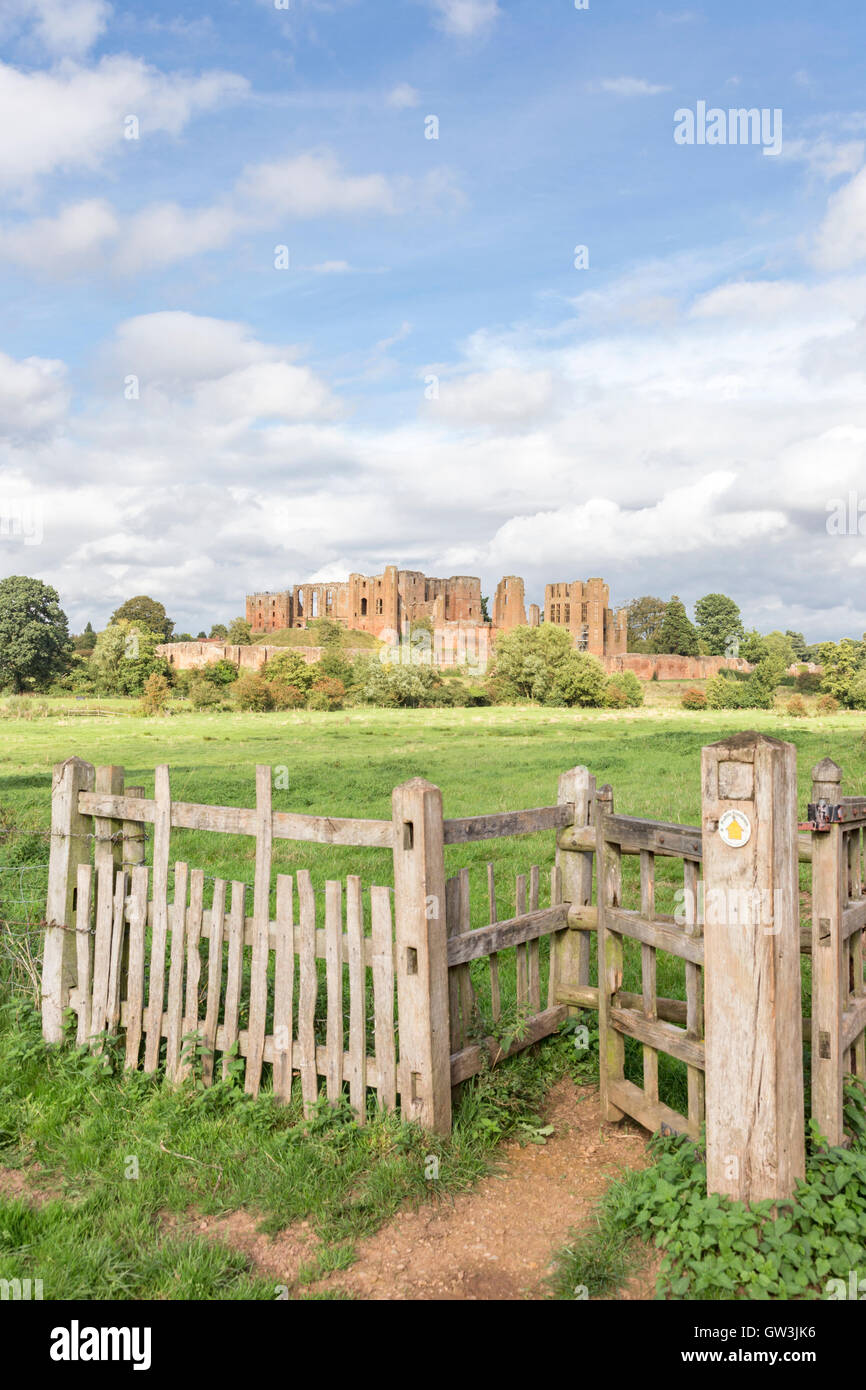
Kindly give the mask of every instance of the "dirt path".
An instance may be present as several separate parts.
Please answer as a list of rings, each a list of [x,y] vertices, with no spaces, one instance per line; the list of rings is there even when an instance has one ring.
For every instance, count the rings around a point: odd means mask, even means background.
[[[315,1289],[340,1289],[364,1300],[522,1300],[544,1298],[551,1258],[571,1232],[587,1224],[599,1197],[620,1168],[642,1168],[648,1163],[645,1132],[627,1122],[617,1126],[602,1123],[596,1088],[562,1081],[551,1091],[545,1117],[556,1129],[545,1145],[504,1145],[499,1172],[482,1180],[470,1190],[438,1204],[398,1213],[384,1228],[358,1244],[356,1264],[317,1283]],[[648,1256],[646,1268],[618,1295],[622,1298],[653,1298],[657,1261]]]

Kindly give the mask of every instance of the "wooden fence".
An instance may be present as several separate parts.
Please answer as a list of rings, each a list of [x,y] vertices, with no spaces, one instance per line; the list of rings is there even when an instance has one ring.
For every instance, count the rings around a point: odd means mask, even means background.
[[[445,820],[440,790],[418,778],[394,789],[391,821],[306,816],[272,811],[270,767],[258,767],[254,810],[172,802],[168,768],[157,768],[153,799],[123,785],[123,771],[70,760],[55,768],[43,986],[43,1027],[47,1040],[60,1040],[67,1006],[76,1012],[79,1043],[121,1032],[127,1065],[182,1080],[196,1060],[204,1085],[236,1065],[254,1096],[269,1065],[275,1095],[286,1100],[296,1075],[308,1109],[322,1090],[332,1102],[345,1090],[362,1123],[369,1089],[382,1105],[441,1133],[450,1130],[452,1086],[555,1031],[577,1009],[597,1010],[600,1035],[600,1083],[606,1116],[696,1136],[706,1120],[709,1189],[747,1198],[789,1195],[804,1163],[803,1039],[812,1042],[812,1115],[831,1144],[844,1143],[843,1090],[846,1073],[866,1076],[866,993],[863,952],[866,906],[863,865],[866,799],[841,797],[841,771],[827,759],[814,770],[812,801],[804,825],[797,827],[794,746],[748,733],[704,749],[702,825],[684,826],[614,813],[613,794],[581,766],[562,775],[555,807]],[[499,917],[496,863],[488,864],[483,907],[472,899],[468,868],[446,879],[444,849],[547,830],[555,835],[555,866],[543,875],[537,865],[516,876],[514,916]],[[309,873],[277,874],[272,908],[273,845],[280,839],[387,850],[381,883],[364,888],[357,874],[315,891]],[[171,830],[192,829],[255,837],[255,884],[211,882],[182,862],[170,867]],[[659,1093],[659,1054],[686,1067],[685,1115],[665,1104]],[[796,861],[813,864],[812,927],[800,927]],[[682,962],[682,998],[658,995],[658,955]],[[801,1018],[800,953],[812,956],[811,1017]],[[623,989],[625,942],[637,943],[639,988]],[[625,1076],[628,1038],[640,1045],[642,1084]],[[732,813],[750,832],[738,840],[723,831]],[[678,884],[679,913],[659,910]],[[744,896],[757,910],[744,915],[730,905]],[[638,874],[622,875],[626,856],[638,859]],[[145,865],[145,832],[152,841],[152,864]]]

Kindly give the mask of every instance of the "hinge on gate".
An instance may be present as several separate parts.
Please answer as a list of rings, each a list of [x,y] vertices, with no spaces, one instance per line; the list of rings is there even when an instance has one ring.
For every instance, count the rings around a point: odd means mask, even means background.
[[[827,830],[832,824],[844,821],[844,807],[839,804],[832,804],[823,799],[815,803],[809,803],[807,809],[807,820],[798,827],[802,830],[822,831]]]

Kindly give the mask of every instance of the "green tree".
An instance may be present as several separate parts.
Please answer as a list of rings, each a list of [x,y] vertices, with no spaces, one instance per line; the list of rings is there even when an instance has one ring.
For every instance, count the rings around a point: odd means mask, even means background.
[[[305,628],[312,636],[314,645],[326,647],[338,647],[342,645],[345,630],[342,624],[325,616],[310,619]]]
[[[126,620],[112,621],[98,636],[91,660],[97,673],[102,693],[116,695],[140,695],[149,677],[154,671],[170,677],[171,669],[166,661],[156,655],[156,648],[162,641],[162,634],[153,632],[144,627]]]
[[[628,627],[627,632],[627,648],[629,652],[649,652],[655,650],[653,644],[659,633],[667,608],[667,603],[658,597],[644,596],[631,600],[626,606]]]
[[[583,707],[601,707],[605,702],[607,679],[602,665],[597,658],[587,653],[571,651],[557,664],[547,700],[551,703]]]
[[[764,636],[764,644],[766,648],[768,657],[774,660],[780,668],[780,680],[787,668],[796,663],[796,655],[790,637],[777,629]]]
[[[489,605],[489,596],[481,596],[481,618],[483,622],[490,622]]]
[[[74,650],[78,653],[88,653],[94,649],[96,642],[96,634],[93,629],[92,624],[88,621],[83,632],[73,637]]]
[[[228,629],[224,624],[216,623],[212,625],[209,636],[212,638],[227,638]]]
[[[311,664],[307,663],[300,654],[288,648],[277,653],[267,662],[261,673],[266,681],[279,681],[307,692],[311,688],[316,674]]]
[[[819,659],[823,668],[821,689],[849,708],[849,692],[854,679],[866,664],[866,643],[846,638],[838,643],[822,643],[819,647]]]
[[[739,655],[749,663],[756,664],[762,660],[769,654],[769,650],[764,639],[754,628],[745,633],[740,645]]]
[[[574,651],[572,638],[566,629],[550,624],[544,624],[537,628],[519,627],[497,636],[495,650],[495,663],[492,679],[505,698],[526,698],[543,702],[551,692],[557,670]]]
[[[110,622],[128,621],[142,628],[160,635],[160,640],[166,642],[170,641],[175,625],[173,621],[168,619],[164,605],[146,595],[139,595],[127,600],[112,614]]]
[[[11,687],[17,693],[30,689],[40,689],[62,674],[70,665],[72,654],[67,617],[60,607],[57,591],[40,580],[22,576],[11,576],[0,581],[0,684]]]
[[[801,662],[807,660],[806,653],[808,648],[803,634],[792,630],[786,630],[785,636],[790,639],[792,648],[794,652],[796,660]]]
[[[695,606],[695,617],[699,639],[706,644],[708,655],[733,655],[738,654],[730,648],[744,635],[744,630],[739,607],[732,599],[722,593],[711,593],[698,600]]]
[[[698,636],[694,627],[688,618],[684,605],[678,596],[673,595],[667,606],[665,614],[653,645],[653,650],[660,654],[675,654],[687,656],[695,656],[699,654]]]
[[[232,645],[251,645],[252,641],[252,630],[250,624],[242,617],[236,617],[229,626],[227,634],[227,642]]]

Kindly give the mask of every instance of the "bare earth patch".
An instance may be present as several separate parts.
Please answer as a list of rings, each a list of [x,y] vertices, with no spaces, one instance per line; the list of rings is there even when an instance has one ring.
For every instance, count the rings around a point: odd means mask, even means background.
[[[523,1300],[544,1298],[551,1259],[573,1230],[586,1226],[601,1195],[621,1168],[637,1169],[647,1165],[646,1134],[631,1122],[615,1125],[602,1123],[597,1090],[564,1080],[551,1091],[545,1117],[556,1129],[545,1145],[504,1145],[500,1170],[457,1197],[397,1214],[384,1228],[357,1245],[357,1261],[349,1269],[333,1273],[313,1286],[320,1290],[340,1290],[364,1300]],[[631,1278],[619,1298],[652,1299],[659,1260],[648,1253],[646,1268]]]

